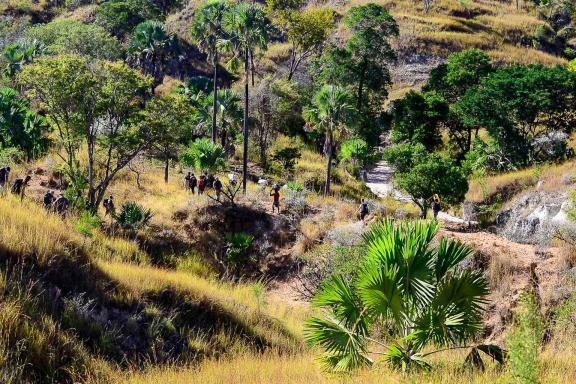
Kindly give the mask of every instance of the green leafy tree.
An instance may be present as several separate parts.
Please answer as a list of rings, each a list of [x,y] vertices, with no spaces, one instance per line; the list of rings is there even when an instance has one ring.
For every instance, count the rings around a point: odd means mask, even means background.
[[[464,169],[457,166],[452,159],[442,157],[435,153],[429,153],[422,144],[400,144],[387,149],[384,153],[384,157],[395,169],[395,183],[397,187],[410,195],[414,203],[421,209],[422,217],[426,217],[429,206],[429,200],[434,194],[438,194],[443,205],[455,205],[463,202],[468,189],[468,182]]]
[[[254,3],[240,2],[232,8],[225,18],[225,30],[231,36],[230,40],[234,48],[235,55],[234,59],[230,62],[232,68],[237,68],[237,64],[239,57],[244,64],[244,96],[243,137],[243,181],[242,185],[244,194],[246,193],[247,181],[248,150],[249,128],[249,77],[251,65],[253,67],[253,59],[255,51],[259,49],[265,50],[273,30],[272,25],[266,14],[262,8]]]
[[[365,140],[357,138],[354,138],[349,140],[344,141],[341,146],[340,155],[341,159],[351,161],[354,166],[365,165],[370,157],[369,150],[370,150]]]
[[[320,51],[334,25],[334,11],[329,8],[311,8],[300,11],[291,12],[287,25],[287,38],[291,45],[290,52],[290,61],[288,73],[288,80],[291,80],[294,74],[302,62]]]
[[[327,160],[325,186],[324,192],[327,196],[330,192],[330,187],[334,139],[335,134],[340,135],[352,121],[353,116],[356,111],[353,105],[352,98],[345,88],[339,86],[329,85],[325,85],[316,94],[313,101],[313,106],[305,111],[305,118],[316,128],[324,132],[326,137],[325,144],[325,152]]]
[[[152,132],[155,138],[148,152],[154,157],[164,162],[164,182],[168,182],[170,162],[178,160],[179,156],[179,150],[182,144],[186,142],[191,135],[191,128],[192,124],[191,117],[193,115],[191,106],[184,95],[174,94],[176,95],[165,95],[154,98],[146,105],[143,124],[148,130]]]
[[[226,1],[220,0],[211,0],[204,4],[196,11],[191,28],[191,34],[194,41],[203,53],[207,54],[207,61],[213,66],[213,88],[212,99],[213,103],[212,112],[212,129],[211,136],[213,142],[216,142],[217,130],[217,114],[218,92],[218,70],[220,53],[225,45],[223,41],[227,35],[224,30],[224,20],[228,12],[230,12],[230,6]]]
[[[199,139],[191,143],[189,147],[183,152],[180,158],[185,165],[192,167],[197,170],[204,170],[215,173],[225,168],[225,153],[223,148],[221,145],[214,143],[204,137],[203,139]]]
[[[454,102],[465,93],[468,89],[479,85],[482,79],[494,71],[490,58],[484,51],[476,49],[468,49],[456,53],[452,53],[448,58],[447,63],[443,64],[432,70],[427,84],[423,89],[436,91],[449,101]]]
[[[432,151],[442,143],[440,128],[441,123],[447,118],[449,111],[449,107],[446,101],[440,95],[435,92],[431,92],[421,93],[411,90],[401,99],[394,101],[391,109],[392,121],[392,138],[394,142],[422,143],[429,151]]]
[[[42,57],[33,64],[25,66],[17,78],[30,97],[37,102],[40,108],[47,112],[48,121],[56,131],[57,143],[63,150],[66,173],[72,181],[88,187],[87,207],[92,213],[96,211],[110,183],[117,174],[154,139],[152,130],[148,130],[135,123],[146,92],[150,88],[151,80],[121,62],[113,63],[89,63],[85,57],[70,55],[51,57]],[[78,153],[85,147],[87,152],[86,182],[79,179],[84,173],[79,170]],[[75,194],[81,193],[81,188],[75,188]]]
[[[154,85],[160,84],[163,78],[166,66],[170,58],[179,52],[179,46],[177,38],[172,34],[168,32],[162,22],[153,20],[148,20],[137,25],[131,37],[128,45],[128,49],[130,61],[138,66],[147,74],[154,78]]]
[[[464,117],[461,110],[455,106],[457,102],[469,89],[479,86],[483,78],[487,76],[494,71],[490,58],[485,52],[475,49],[469,49],[460,52],[451,54],[446,64],[442,64],[431,71],[428,82],[423,89],[425,94],[432,92],[442,96],[451,106],[447,114],[434,119],[435,123],[440,118],[442,124],[447,130],[450,141],[451,149],[459,160],[463,160],[467,153],[472,149],[472,145],[478,137],[478,128],[463,123]]]
[[[375,144],[381,132],[383,124],[381,117],[383,110],[383,100],[387,95],[387,88],[391,83],[391,79],[388,64],[396,59],[396,55],[389,42],[389,38],[398,35],[399,31],[397,23],[384,7],[373,3],[352,7],[346,16],[345,23],[349,28],[351,35],[345,47],[330,47],[312,66],[313,77],[322,83],[338,84],[352,88],[355,95],[357,110],[361,112],[360,117],[362,123],[358,125],[361,135],[371,144]]]
[[[75,20],[56,20],[49,23],[36,25],[26,30],[26,35],[31,39],[35,39],[46,45],[51,52],[66,54],[75,54],[103,60],[116,60],[124,57],[124,49],[117,39],[112,36],[103,28],[94,24],[86,24],[76,21]]]
[[[471,129],[486,128],[491,136],[504,152],[508,153],[514,165],[524,166],[544,157],[546,148],[542,145],[537,145],[540,140],[547,140],[555,133],[562,132],[570,135],[576,122],[574,112],[576,105],[576,74],[561,67],[550,68],[539,65],[515,65],[500,69],[484,79],[479,87],[470,89],[458,102],[455,107],[462,117],[462,123]]]
[[[6,148],[13,147],[25,153],[27,159],[29,160],[42,154],[46,151],[50,142],[48,135],[50,128],[46,120],[41,116],[30,110],[27,102],[21,98],[16,90],[9,88],[0,88],[0,148]]]
[[[337,275],[324,282],[312,303],[326,310],[324,317],[314,317],[306,323],[305,338],[310,344],[321,347],[325,352],[322,357],[325,368],[338,371],[347,371],[374,364],[369,355],[373,348],[385,348],[384,359],[393,367],[405,370],[430,367],[425,357],[445,350],[467,348],[470,352],[464,363],[482,368],[483,364],[480,351],[502,363],[504,359],[504,352],[496,345],[476,345],[474,340],[482,329],[482,317],[489,290],[487,281],[481,272],[458,268],[458,264],[472,254],[472,249],[453,240],[441,239],[437,247],[433,248],[431,244],[439,228],[438,222],[416,221],[395,224],[390,220],[375,223],[364,236],[366,251],[363,264],[351,283]],[[373,329],[386,329],[395,340],[388,344],[379,339]]]
[[[122,62],[109,63],[105,61],[94,69],[98,80],[98,94],[97,117],[91,129],[87,132],[86,137],[88,149],[88,208],[95,213],[105,197],[107,188],[119,172],[127,167],[130,162],[154,143],[159,133],[142,126],[140,112],[148,95],[153,80]]]
[[[55,130],[57,139],[56,144],[63,149],[64,156],[57,152],[67,166],[69,174],[75,174],[77,153],[83,142],[84,133],[91,129],[93,125],[97,107],[97,96],[98,80],[89,67],[85,58],[73,55],[62,55],[57,57],[49,56],[38,58],[33,64],[25,66],[17,77],[17,81],[23,88],[31,99],[38,103],[39,108],[47,112],[48,121]]]

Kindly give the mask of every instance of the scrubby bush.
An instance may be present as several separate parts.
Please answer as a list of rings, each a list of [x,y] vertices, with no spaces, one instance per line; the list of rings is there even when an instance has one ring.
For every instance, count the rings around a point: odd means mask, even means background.
[[[256,261],[256,257],[248,252],[254,240],[254,237],[244,232],[238,232],[236,233],[227,233],[225,236],[226,247],[225,245],[224,263],[227,268],[231,268],[236,274],[241,268],[246,267],[250,264]]]
[[[122,228],[128,231],[134,238],[136,231],[148,225],[152,217],[151,211],[134,202],[124,202],[119,213],[114,215],[117,224]]]
[[[516,383],[523,384],[531,384],[539,382],[539,365],[538,358],[544,329],[542,319],[538,307],[536,299],[532,293],[527,293],[520,297],[519,305],[515,314],[515,320],[511,332],[508,336],[506,342],[508,349],[508,353],[510,368],[510,372]]]

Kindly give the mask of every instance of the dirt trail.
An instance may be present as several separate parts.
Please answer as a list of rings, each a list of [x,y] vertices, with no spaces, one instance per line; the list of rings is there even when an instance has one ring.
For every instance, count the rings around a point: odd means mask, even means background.
[[[393,183],[394,169],[385,161],[379,161],[371,170],[367,172],[366,179],[366,186],[376,195],[381,198],[384,197],[390,197],[403,202],[412,202],[411,197],[403,192],[395,188]],[[448,212],[440,211],[437,218],[441,221],[462,224],[477,224],[473,222],[468,222],[458,217],[451,215]]]

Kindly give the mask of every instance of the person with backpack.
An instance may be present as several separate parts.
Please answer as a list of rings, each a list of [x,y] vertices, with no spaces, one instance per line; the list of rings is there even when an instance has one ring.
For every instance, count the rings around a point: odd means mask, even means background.
[[[184,187],[187,192],[191,187],[190,188],[191,178],[191,172],[188,172],[186,176],[184,178]]]
[[[434,220],[437,220],[437,217],[441,209],[440,199],[438,194],[434,194],[433,196],[428,199],[429,202],[432,209]]]
[[[190,181],[190,189],[192,194],[195,194],[195,189],[198,183],[198,181],[194,174],[191,174]]]
[[[11,169],[8,165],[7,167],[0,168],[0,188],[2,188],[8,183]]]
[[[49,190],[44,196],[43,200],[44,206],[46,210],[50,211],[52,207],[52,205],[55,200],[54,192]]]
[[[361,202],[359,206],[358,213],[361,221],[364,221],[365,217],[369,214],[368,206],[364,199],[361,199]]]
[[[280,209],[279,202],[280,196],[279,191],[280,187],[276,184],[274,184],[270,193],[270,196],[273,196],[273,202],[272,209],[272,213],[274,213],[276,207],[278,213],[280,213]]]
[[[110,195],[109,198],[104,200],[103,205],[105,209],[105,216],[111,215],[109,216],[113,217],[115,213],[115,206],[113,198],[113,195]]]
[[[216,194],[217,201],[220,201],[220,199],[222,191],[223,186],[222,183],[218,177],[217,176],[214,180],[213,186]]]
[[[66,217],[68,209],[70,204],[69,200],[65,197],[63,193],[60,193],[59,197],[56,200],[53,204],[54,210],[55,212],[59,214],[63,217]]]
[[[201,175],[198,181],[198,195],[203,195],[206,185],[206,177],[203,175]]]
[[[24,179],[20,178],[16,179],[12,187],[11,192],[14,194],[19,196],[21,201],[22,201],[25,194],[25,190],[28,185],[29,181],[31,180],[31,176],[27,175]]]

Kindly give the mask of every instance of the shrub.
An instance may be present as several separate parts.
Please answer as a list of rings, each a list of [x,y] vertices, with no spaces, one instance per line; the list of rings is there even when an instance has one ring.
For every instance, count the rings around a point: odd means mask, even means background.
[[[129,231],[129,232],[134,237],[137,230],[144,227],[148,225],[152,217],[151,211],[146,209],[140,205],[134,202],[125,202],[122,206],[119,214],[114,214],[114,217],[118,225],[122,228]]]
[[[89,211],[84,211],[80,217],[77,221],[75,227],[76,231],[86,237],[93,237],[94,233],[94,230],[100,227],[101,223],[100,218],[96,215],[92,215]]]
[[[254,240],[253,236],[242,232],[236,233],[228,233],[225,235],[226,247],[224,258],[224,262],[228,265],[233,267],[237,271],[242,267],[249,263],[255,262],[256,260],[253,255],[248,255],[248,250],[251,246]]]
[[[516,383],[523,384],[531,384],[539,382],[539,367],[538,358],[540,346],[543,335],[543,322],[538,310],[536,299],[532,293],[527,293],[520,298],[519,305],[515,314],[515,321],[511,332],[507,339],[508,354],[510,367],[510,372]]]

